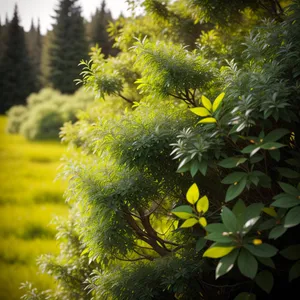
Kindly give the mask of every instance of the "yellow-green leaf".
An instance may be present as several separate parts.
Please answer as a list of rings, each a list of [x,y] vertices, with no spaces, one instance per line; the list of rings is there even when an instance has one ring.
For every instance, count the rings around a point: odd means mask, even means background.
[[[262,211],[269,215],[273,217],[276,217],[277,215],[276,211],[275,211],[274,207],[266,207],[262,209]]]
[[[202,227],[206,227],[207,226],[207,222],[206,218],[202,217],[199,219],[199,222]]]
[[[210,111],[212,107],[212,105],[209,99],[203,95],[202,96],[202,103],[204,107]]]
[[[205,108],[203,107],[195,107],[197,108],[192,108],[190,109],[193,113],[202,117],[209,116],[212,114]]]
[[[218,108],[223,99],[225,95],[224,91],[223,93],[222,93],[219,95],[218,96],[215,100],[213,104],[213,112],[215,112]]]
[[[172,213],[181,219],[188,219],[194,216],[193,214],[185,212],[172,212]]]
[[[235,249],[234,245],[229,247],[212,247],[205,251],[203,255],[203,257],[218,258],[225,256],[231,252],[231,251]]]
[[[198,223],[198,220],[194,218],[191,218],[185,221],[184,222],[181,226],[181,228],[188,228],[193,226]]]
[[[196,205],[196,208],[199,213],[201,212],[206,213],[209,207],[209,202],[207,196],[204,196],[200,199],[199,200]]]
[[[217,122],[215,118],[209,117],[207,118],[205,118],[198,122],[199,123],[216,123]]]
[[[189,203],[194,204],[196,203],[199,198],[200,194],[199,195],[199,190],[196,184],[194,183],[189,189],[186,195],[186,198]]]

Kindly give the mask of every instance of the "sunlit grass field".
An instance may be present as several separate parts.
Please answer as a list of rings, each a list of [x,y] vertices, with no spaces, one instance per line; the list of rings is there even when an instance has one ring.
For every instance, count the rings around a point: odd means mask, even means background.
[[[9,135],[5,133],[6,118],[0,115],[0,300],[10,300],[19,299],[23,291],[19,289],[21,282],[31,281],[36,288],[47,289],[53,287],[54,283],[52,278],[39,272],[36,262],[37,257],[42,254],[59,252],[59,248],[55,239],[55,225],[50,224],[54,216],[67,216],[67,207],[62,197],[65,187],[65,183],[58,181],[54,181],[60,163],[60,159],[66,148],[58,142],[28,142],[20,135]]]

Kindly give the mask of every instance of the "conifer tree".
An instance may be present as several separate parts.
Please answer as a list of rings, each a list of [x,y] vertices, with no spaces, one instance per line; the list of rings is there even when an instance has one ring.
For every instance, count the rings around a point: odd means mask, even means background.
[[[13,19],[7,26],[7,31],[6,33],[7,37],[5,42],[6,46],[0,61],[0,113],[3,113],[11,107],[11,106],[25,103],[26,97],[32,92],[36,91],[36,87],[35,80],[25,41],[24,29],[19,24],[19,19],[17,5],[15,8]]]
[[[109,37],[107,30],[108,23],[112,21],[112,17],[110,11],[106,11],[106,4],[105,0],[101,1],[101,8],[96,10],[96,14],[92,17],[91,26],[91,33],[90,31],[91,38],[91,42],[92,46],[98,44],[100,48],[101,46],[102,52],[105,56],[106,57],[109,55],[113,55],[115,51],[112,48],[112,44],[113,44]]]
[[[77,78],[80,71],[78,64],[80,60],[86,57],[88,52],[87,43],[85,37],[85,30],[83,17],[81,15],[81,7],[77,4],[78,0],[60,0],[58,7],[55,11],[54,21],[55,20],[53,32],[53,38],[49,50],[49,64],[50,70],[49,79],[53,86],[55,88],[64,93],[73,93],[77,88],[73,80]]]

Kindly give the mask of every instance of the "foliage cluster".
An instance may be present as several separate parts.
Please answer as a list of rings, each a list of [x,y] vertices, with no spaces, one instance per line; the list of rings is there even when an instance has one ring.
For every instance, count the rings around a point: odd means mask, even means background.
[[[68,201],[73,206],[80,243],[91,262],[98,264],[94,272],[86,277],[87,290],[97,299],[271,299],[278,295],[291,296],[296,288],[296,279],[300,276],[299,261],[299,207],[300,203],[299,168],[299,46],[300,2],[296,0],[284,11],[278,1],[259,2],[254,7],[247,2],[234,1],[232,7],[224,5],[224,18],[214,22],[211,2],[178,0],[169,4],[155,0],[140,1],[149,16],[165,24],[175,34],[166,41],[153,23],[148,24],[149,38],[135,41],[126,34],[143,28],[134,28],[133,23],[114,33],[128,53],[105,60],[98,49],[94,49],[90,62],[83,62],[82,83],[100,96],[114,95],[134,104],[132,110],[115,119],[83,115],[78,123],[65,127],[62,133],[63,139],[74,146],[74,155],[66,161],[62,174],[69,178]],[[206,27],[206,32],[233,33],[232,38],[227,41],[215,34],[218,44],[224,45],[222,53],[214,52],[210,60],[209,41],[194,28],[193,33],[194,43],[190,48],[180,45],[185,37],[177,36],[180,17],[192,20],[195,25],[210,21],[212,28]],[[137,74],[136,87],[142,93],[137,96],[125,74]],[[252,30],[244,39],[241,34],[246,32],[233,29],[235,22],[240,22]],[[132,67],[129,63],[119,70],[117,61],[126,55],[136,64]],[[192,11],[184,10],[186,3],[198,8]],[[57,275],[57,271],[47,260],[45,264]],[[229,18],[233,21],[227,28],[223,22]],[[271,15],[272,19],[262,20],[261,15]],[[243,50],[234,61],[237,48]],[[199,40],[203,43],[198,50],[196,44]],[[217,58],[227,60],[218,64]],[[233,45],[243,39],[243,44]],[[221,1],[214,1],[221,8]]]
[[[84,110],[92,103],[94,98],[92,94],[84,92],[82,89],[77,91],[74,95],[63,95],[58,91],[46,88],[37,93],[31,94],[27,99],[27,106],[13,106],[7,113],[8,116],[7,131],[14,134],[20,133],[30,140],[53,139],[58,139],[60,129],[64,123],[70,121],[74,123],[77,119],[76,115],[80,110]]]

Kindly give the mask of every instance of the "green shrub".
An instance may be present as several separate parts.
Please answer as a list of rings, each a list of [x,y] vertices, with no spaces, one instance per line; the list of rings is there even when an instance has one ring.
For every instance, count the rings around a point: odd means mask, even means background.
[[[27,107],[20,105],[16,105],[18,106],[14,106],[8,110],[7,114],[8,116],[8,120],[6,129],[8,133],[15,134],[19,133],[21,125],[25,122],[28,116],[28,111]]]

